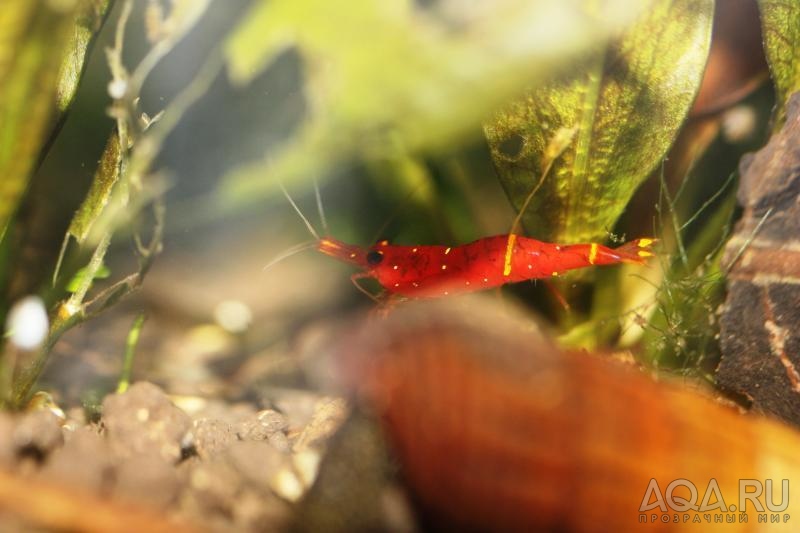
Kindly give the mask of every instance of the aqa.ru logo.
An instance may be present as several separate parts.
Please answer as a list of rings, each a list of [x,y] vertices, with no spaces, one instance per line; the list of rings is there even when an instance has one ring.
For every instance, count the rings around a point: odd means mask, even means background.
[[[650,479],[639,509],[640,514],[657,508],[663,513],[675,512],[682,513],[693,511],[700,513],[716,511],[715,522],[721,517],[721,513],[732,513],[739,512],[739,521],[747,522],[747,512],[759,513],[758,521],[763,522],[767,521],[767,510],[774,515],[769,517],[770,522],[789,521],[788,513],[782,516],[775,514],[785,511],[789,505],[789,479],[781,480],[780,501],[775,501],[776,494],[773,489],[773,480],[768,479],[763,482],[753,479],[739,479],[739,491],[737,503],[727,504],[717,481],[712,477],[701,498],[695,484],[686,479],[677,479],[668,484],[663,493],[655,479]],[[653,514],[653,520],[670,521],[670,516]],[[646,515],[642,514],[639,521],[642,522]],[[711,514],[706,514],[706,519],[710,520]],[[746,508],[749,501],[752,509]],[[684,521],[688,521],[688,515],[686,515]],[[697,515],[694,521],[700,521]],[[688,492],[688,497],[683,497]]]

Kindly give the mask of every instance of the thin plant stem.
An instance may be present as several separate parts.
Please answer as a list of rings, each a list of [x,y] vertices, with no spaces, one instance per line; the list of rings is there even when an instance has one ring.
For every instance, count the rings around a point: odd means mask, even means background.
[[[81,277],[80,281],[77,288],[65,304],[66,311],[71,314],[72,311],[80,308],[86,295],[103,263],[104,258],[111,241],[111,235],[110,231],[106,231],[97,246],[86,268],[85,275]]]
[[[123,366],[116,392],[119,394],[124,393],[128,388],[130,384],[135,353],[139,340],[141,331],[145,321],[146,317],[144,313],[140,313],[135,319],[127,336],[125,353],[123,361]]]

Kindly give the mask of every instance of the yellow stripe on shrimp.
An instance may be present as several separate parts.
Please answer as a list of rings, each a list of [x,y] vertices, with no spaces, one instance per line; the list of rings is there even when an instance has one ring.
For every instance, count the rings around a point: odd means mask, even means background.
[[[594,265],[597,257],[598,250],[598,246],[595,242],[590,245],[590,250],[588,258],[589,263],[593,265]]]
[[[506,252],[505,256],[504,265],[503,276],[509,276],[511,272],[511,265],[513,250],[516,241],[517,235],[511,232],[508,237]]]

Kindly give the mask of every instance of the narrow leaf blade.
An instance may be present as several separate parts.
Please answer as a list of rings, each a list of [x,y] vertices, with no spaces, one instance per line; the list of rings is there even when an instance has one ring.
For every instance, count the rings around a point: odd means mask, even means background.
[[[87,237],[92,226],[101,214],[109,199],[113,188],[119,178],[120,163],[122,155],[120,150],[119,137],[115,131],[108,140],[97,169],[90,189],[85,199],[71,221],[68,231],[79,243],[83,243]]]

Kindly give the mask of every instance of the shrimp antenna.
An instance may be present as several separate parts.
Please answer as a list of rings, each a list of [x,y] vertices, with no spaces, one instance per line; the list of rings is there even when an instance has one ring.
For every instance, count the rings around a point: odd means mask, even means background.
[[[321,222],[324,234],[327,236],[329,233],[327,222],[325,214],[321,197],[320,190],[316,177],[313,180],[316,200],[318,212]]]
[[[514,220],[511,228],[510,235],[515,234],[519,231],[522,218],[534,196],[542,186],[550,171],[555,161],[561,156],[571,143],[577,131],[577,127],[569,128],[564,127],[558,130],[549,141],[544,154],[544,158],[545,164],[540,178],[527,196]]]
[[[370,242],[377,242],[377,241],[392,222],[399,215],[402,210],[406,208],[408,203],[411,199],[419,190],[424,184],[417,184],[398,204],[375,234]]]
[[[510,234],[518,234],[520,227],[522,218],[533,198],[543,184],[552,166],[554,160],[551,160],[547,165],[538,182],[529,193],[526,198],[513,222],[510,232]]]
[[[318,233],[305,215],[304,215],[281,182],[278,182],[281,189],[283,193],[289,202],[296,212],[300,217],[314,238],[318,241],[321,240]]]
[[[262,272],[266,271],[286,259],[306,250],[314,248],[318,242],[315,241],[307,241],[293,246],[281,253],[262,268]]]

